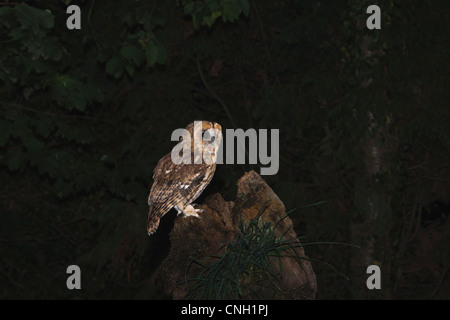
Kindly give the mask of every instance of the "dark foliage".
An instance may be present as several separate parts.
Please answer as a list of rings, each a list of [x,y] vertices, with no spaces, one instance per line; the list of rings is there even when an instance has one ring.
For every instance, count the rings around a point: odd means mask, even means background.
[[[306,236],[306,242],[359,242],[355,231],[370,220],[370,263],[382,266],[384,288],[360,295],[357,281],[347,280],[320,263],[314,265],[319,285],[318,298],[450,298],[448,213],[450,173],[449,78],[450,1],[259,1],[252,0],[168,1],[80,1],[82,30],[66,29],[66,8],[72,1],[50,0],[0,6],[0,182],[0,298],[163,298],[151,278],[167,251],[171,215],[164,218],[157,234],[149,239],[145,231],[147,199],[153,169],[159,159],[171,149],[170,132],[200,118],[219,122],[223,128],[280,128],[280,170],[277,175],[264,177],[289,209],[323,201],[324,205],[301,209],[293,217],[297,234]],[[330,263],[352,279],[357,276],[351,262],[356,252],[347,247],[322,245],[308,248],[309,257]],[[229,198],[236,193],[235,181],[253,165],[220,165],[204,196],[217,192]],[[81,266],[83,291],[70,291],[65,287],[67,266],[74,264]],[[379,2],[382,12],[382,30],[369,30],[365,27],[367,6]]]

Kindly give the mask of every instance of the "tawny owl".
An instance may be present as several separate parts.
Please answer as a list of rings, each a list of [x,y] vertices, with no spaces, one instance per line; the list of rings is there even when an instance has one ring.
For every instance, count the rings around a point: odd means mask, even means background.
[[[159,226],[159,219],[174,207],[177,210],[178,214],[183,213],[185,217],[192,216],[199,217],[197,213],[202,209],[195,209],[192,203],[203,191],[210,182],[214,174],[216,167],[216,160],[217,152],[221,142],[222,135],[221,126],[217,123],[206,121],[195,121],[187,126],[181,133],[180,141],[171,152],[160,159],[154,171],[153,182],[148,199],[148,203],[150,207],[147,222],[147,231],[149,235],[153,234]],[[184,161],[179,161],[181,153]]]

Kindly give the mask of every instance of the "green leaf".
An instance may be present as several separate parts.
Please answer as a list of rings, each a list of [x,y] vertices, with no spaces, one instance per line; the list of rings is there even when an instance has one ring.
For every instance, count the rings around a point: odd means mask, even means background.
[[[41,34],[41,28],[46,29],[52,28],[54,25],[54,17],[50,12],[46,10],[42,10],[35,8],[29,6],[23,3],[15,8],[15,9],[18,20],[24,25],[28,27],[32,30],[34,34]]]
[[[153,41],[149,41],[146,46],[145,50],[145,54],[148,68],[149,67],[154,66],[156,62],[157,63],[161,64],[165,64],[167,57],[166,50],[164,46],[158,41],[158,42]]]
[[[131,78],[134,74],[134,68],[132,66],[128,65],[126,66],[125,67],[126,72],[130,75],[128,76],[131,76]]]
[[[184,13],[188,15],[193,13],[195,8],[195,3],[193,2],[190,3],[184,6]]]
[[[242,11],[245,16],[248,16],[249,12],[249,8],[250,8],[249,4],[247,0],[238,0],[239,5]]]
[[[221,16],[223,14],[219,11],[215,11],[213,12],[212,12],[211,16],[205,16],[203,19],[203,24],[209,26],[207,27],[211,27],[217,18]]]
[[[222,16],[222,12],[218,11],[214,11],[213,13],[212,11],[211,18],[215,20],[219,17]]]
[[[224,21],[228,21],[232,22],[238,18],[241,11],[240,7],[239,7],[235,1],[234,1],[226,0],[228,1],[224,1],[224,8],[223,6],[224,12]]]
[[[139,66],[143,61],[144,57],[143,52],[137,47],[133,45],[125,45],[120,51],[123,56],[127,59],[132,60],[135,64]]]
[[[116,79],[117,79],[122,75],[123,71],[123,66],[122,62],[119,57],[115,56],[113,56],[107,63],[105,69],[106,72],[111,75]]]
[[[148,68],[149,67],[153,66],[156,62],[158,57],[158,50],[156,46],[153,42],[154,41],[149,41],[146,46],[145,50],[145,54],[147,63]]]
[[[206,6],[211,10],[209,11],[213,12],[217,11],[221,9],[221,4],[219,0],[205,0],[205,1]]]
[[[208,16],[204,16],[206,17],[203,17],[203,21],[202,24],[204,25],[208,25],[206,26],[211,27],[215,20]]]
[[[36,132],[40,135],[46,138],[47,137],[48,137],[50,133],[54,128],[54,124],[52,120],[48,118],[41,118],[36,124]]]

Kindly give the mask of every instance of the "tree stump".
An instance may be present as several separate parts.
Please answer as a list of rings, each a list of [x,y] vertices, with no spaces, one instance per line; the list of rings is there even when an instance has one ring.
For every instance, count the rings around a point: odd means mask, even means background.
[[[195,281],[189,281],[195,279],[205,267],[217,260],[217,256],[222,254],[226,249],[228,244],[235,240],[240,231],[239,226],[247,224],[261,213],[260,218],[263,223],[271,223],[274,228],[274,235],[299,244],[285,252],[281,258],[271,257],[269,261],[269,273],[248,274],[240,280],[248,289],[241,292],[238,298],[247,299],[314,299],[317,288],[316,277],[300,243],[295,232],[292,228],[292,220],[288,217],[284,217],[286,212],[284,205],[279,198],[261,177],[255,171],[249,171],[237,181],[238,191],[234,202],[224,200],[220,194],[215,194],[207,198],[198,208],[204,209],[199,218],[177,218],[170,235],[171,247],[169,254],[160,267],[159,278],[165,293],[175,299],[183,299]]]

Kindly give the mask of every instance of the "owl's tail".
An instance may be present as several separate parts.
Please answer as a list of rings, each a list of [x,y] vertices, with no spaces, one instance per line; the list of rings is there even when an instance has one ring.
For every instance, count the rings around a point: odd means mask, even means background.
[[[157,215],[156,212],[155,208],[152,206],[150,206],[149,211],[147,222],[147,231],[149,236],[156,232],[157,229],[159,225],[160,219]]]

